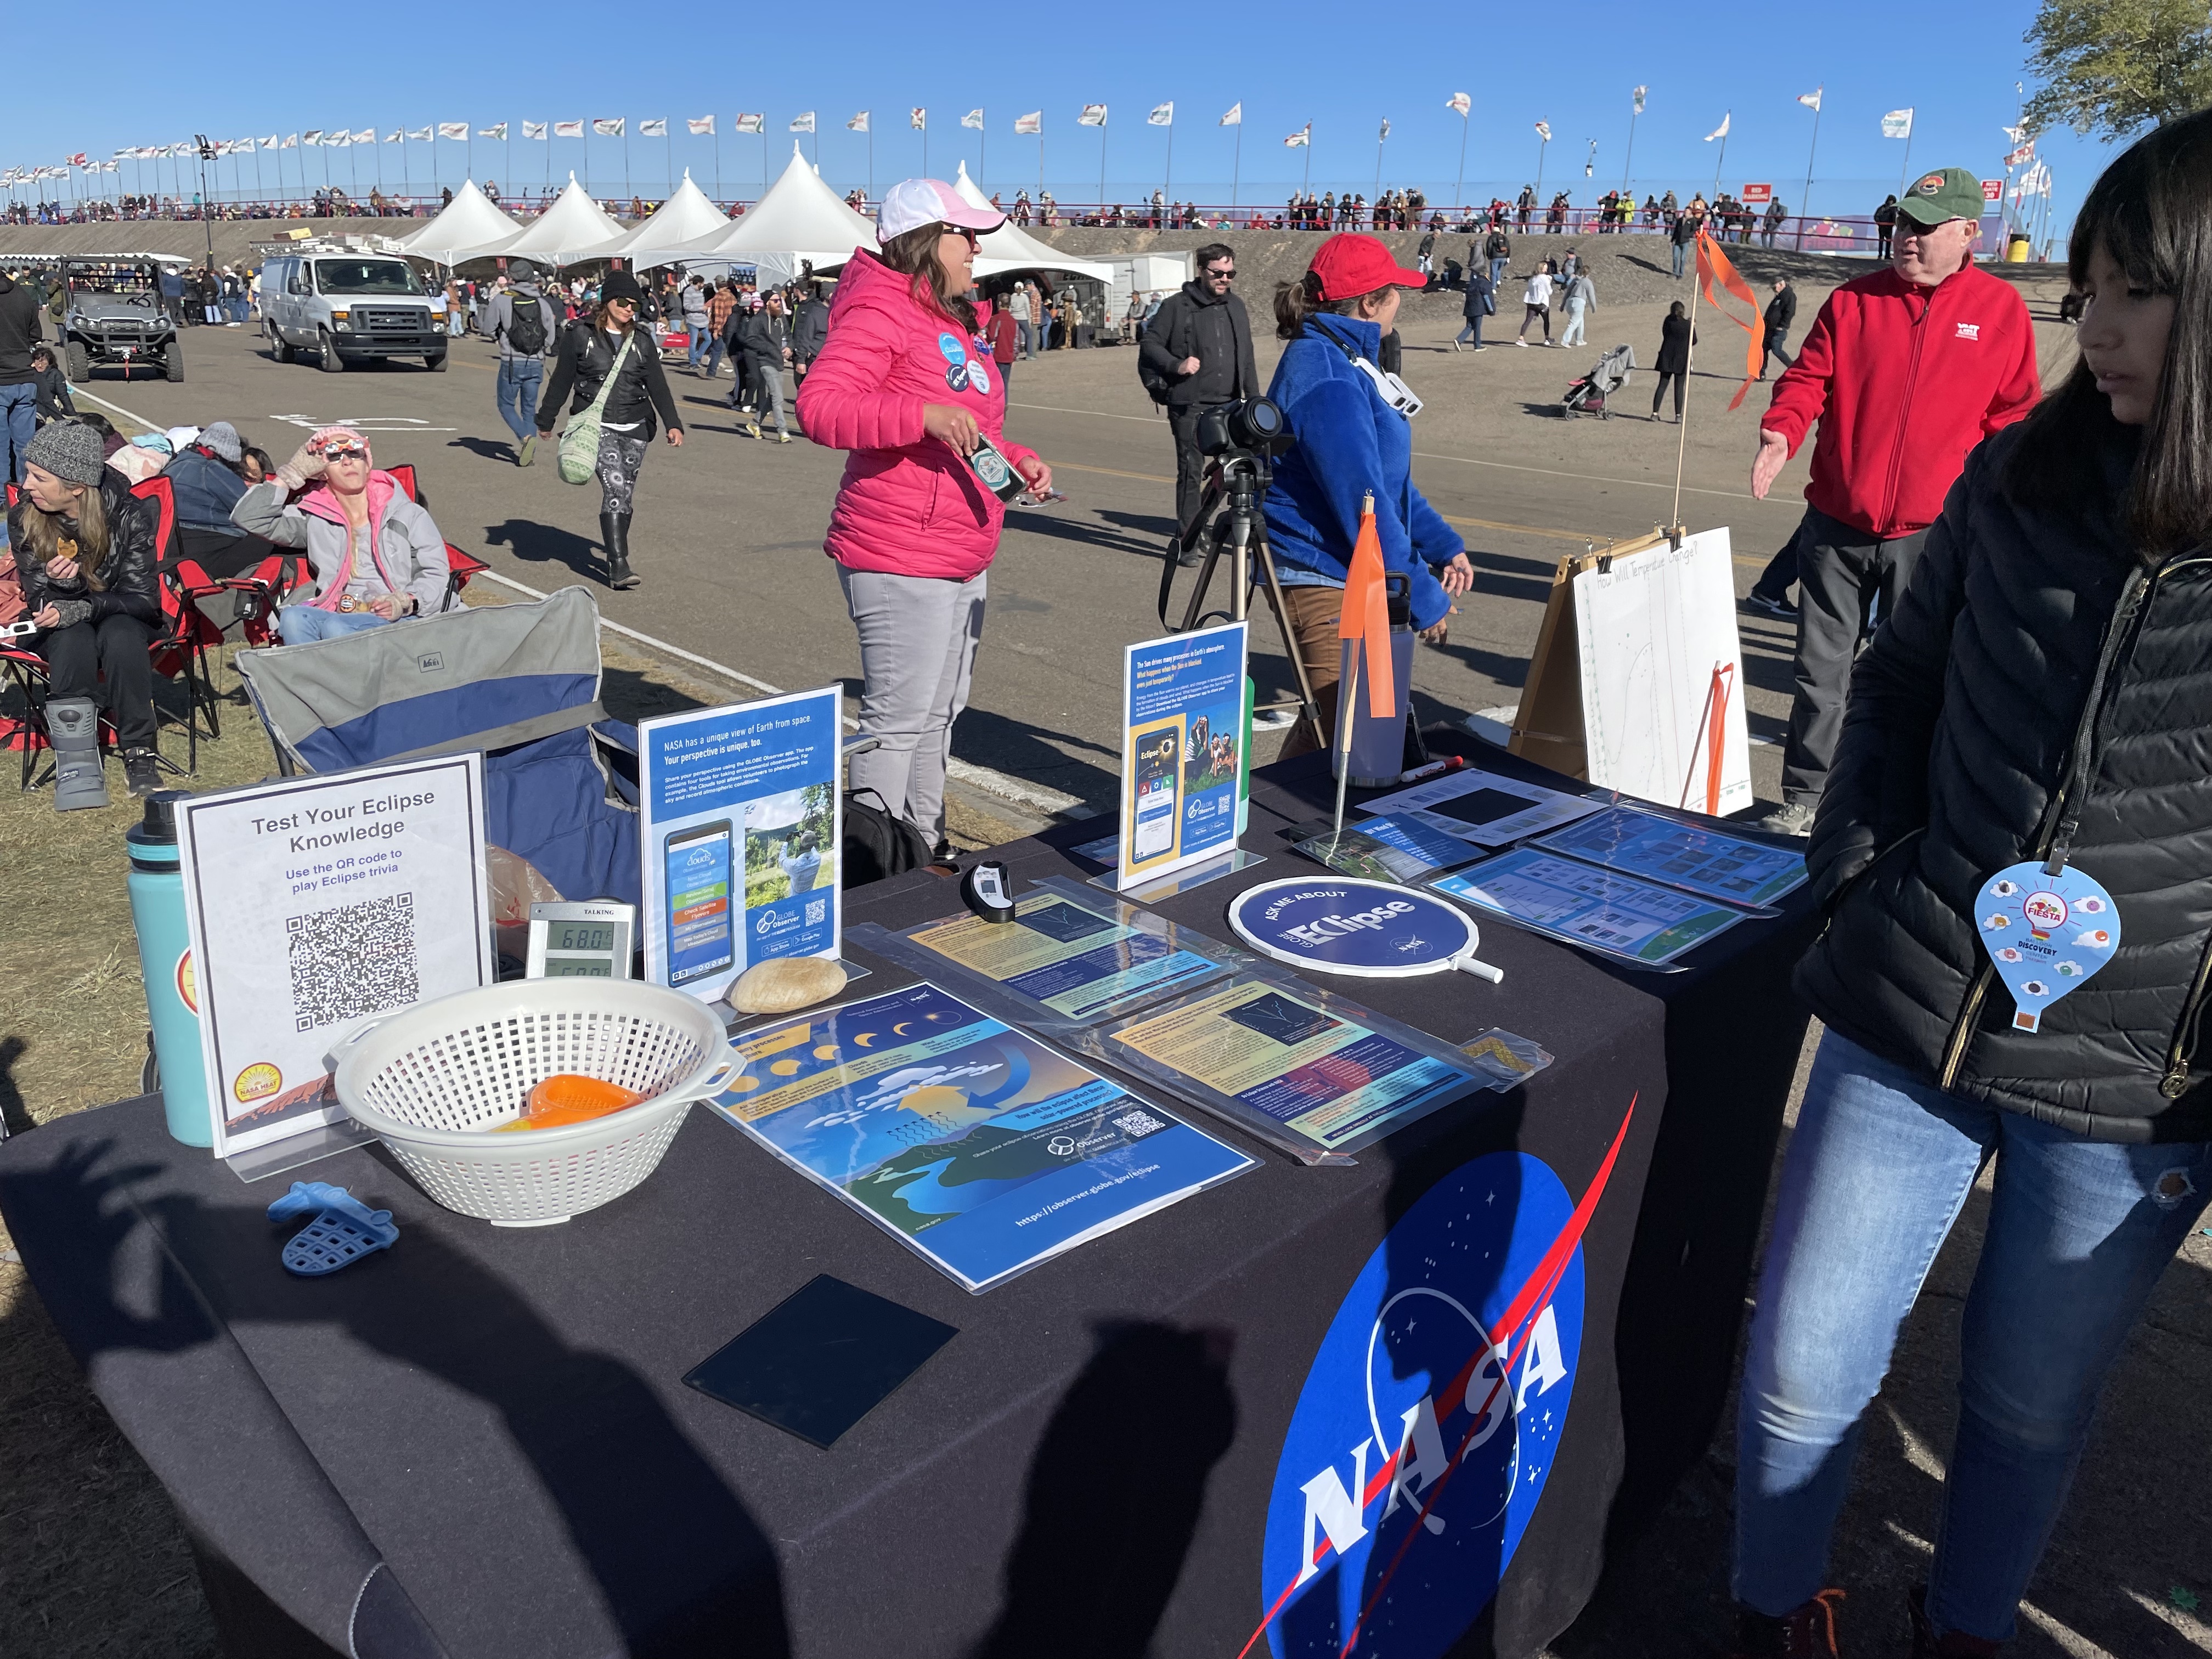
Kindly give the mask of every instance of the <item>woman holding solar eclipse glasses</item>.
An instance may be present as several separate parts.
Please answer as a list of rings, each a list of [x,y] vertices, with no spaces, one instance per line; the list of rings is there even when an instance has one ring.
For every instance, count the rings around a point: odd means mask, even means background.
[[[269,481],[248,489],[231,511],[239,527],[282,547],[304,549],[313,576],[312,596],[287,605],[279,613],[278,629],[286,644],[298,645],[380,626],[404,617],[442,611],[448,599],[449,566],[443,538],[428,512],[408,496],[391,473],[375,470],[368,437],[350,427],[327,427],[315,431]]]
[[[1421,289],[1426,278],[1399,266],[1385,245],[1372,236],[1341,233],[1322,243],[1301,283],[1279,284],[1275,305],[1278,336],[1287,342],[1267,396],[1280,408],[1296,446],[1276,463],[1262,508],[1297,645],[1321,707],[1325,730],[1316,734],[1302,722],[1284,745],[1283,757],[1334,744],[1340,656],[1337,629],[1346,572],[1360,528],[1364,499],[1371,493],[1386,570],[1410,578],[1413,621],[1430,643],[1442,644],[1455,598],[1471,586],[1472,573],[1461,538],[1410,483],[1411,419],[1421,404],[1401,380],[1377,367],[1384,339],[1395,328],[1401,288]]]

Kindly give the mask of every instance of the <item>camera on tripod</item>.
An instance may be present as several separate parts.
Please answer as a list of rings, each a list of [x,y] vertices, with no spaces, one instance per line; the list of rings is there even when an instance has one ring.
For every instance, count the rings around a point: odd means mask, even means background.
[[[1264,396],[1255,396],[1206,409],[1200,416],[1194,434],[1199,452],[1209,458],[1222,458],[1243,451],[1265,460],[1285,453],[1294,442],[1280,408]]]

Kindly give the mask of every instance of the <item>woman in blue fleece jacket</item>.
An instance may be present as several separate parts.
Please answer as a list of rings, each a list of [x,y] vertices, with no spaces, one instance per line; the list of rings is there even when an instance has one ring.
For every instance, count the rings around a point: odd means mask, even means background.
[[[1296,446],[1277,463],[1263,509],[1296,642],[1322,708],[1326,730],[1317,736],[1302,722],[1284,746],[1284,757],[1334,745],[1340,654],[1337,629],[1347,567],[1359,531],[1364,498],[1371,491],[1386,569],[1410,576],[1413,620],[1426,641],[1443,644],[1455,596],[1468,590],[1473,574],[1460,538],[1410,483],[1411,419],[1394,406],[1375,364],[1400,307],[1400,288],[1421,288],[1425,278],[1396,265],[1386,246],[1372,236],[1339,234],[1322,243],[1300,284],[1279,284],[1275,304],[1279,337],[1287,341],[1268,395],[1282,410]]]

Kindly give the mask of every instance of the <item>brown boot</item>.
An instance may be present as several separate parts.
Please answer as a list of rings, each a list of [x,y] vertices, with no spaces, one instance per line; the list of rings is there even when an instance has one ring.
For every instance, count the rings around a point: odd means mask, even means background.
[[[1952,1631],[1937,1638],[1924,1610],[1926,1586],[1915,1586],[1907,1596],[1913,1634],[1912,1659],[1994,1659],[2000,1651],[1999,1643]]]
[[[1737,1631],[1732,1659],[1838,1659],[1834,1603],[1844,1599],[1844,1591],[1828,1588],[1787,1614],[1777,1618],[1740,1607],[1737,1612]]]

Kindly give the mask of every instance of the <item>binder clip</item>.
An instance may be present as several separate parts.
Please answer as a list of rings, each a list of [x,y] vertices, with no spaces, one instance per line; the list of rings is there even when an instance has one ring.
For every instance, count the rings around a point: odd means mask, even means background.
[[[399,1235],[388,1210],[371,1210],[342,1188],[319,1182],[295,1182],[286,1194],[269,1205],[268,1216],[274,1223],[311,1213],[314,1218],[284,1246],[281,1260],[286,1270],[301,1276],[324,1276],[337,1271],[375,1252],[390,1247]]]

